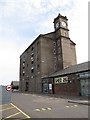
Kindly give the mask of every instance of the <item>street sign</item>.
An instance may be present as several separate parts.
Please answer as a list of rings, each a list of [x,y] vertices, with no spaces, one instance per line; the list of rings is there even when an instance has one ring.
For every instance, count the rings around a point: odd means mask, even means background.
[[[7,85],[6,88],[7,91],[11,91],[12,90],[12,86],[11,85]]]

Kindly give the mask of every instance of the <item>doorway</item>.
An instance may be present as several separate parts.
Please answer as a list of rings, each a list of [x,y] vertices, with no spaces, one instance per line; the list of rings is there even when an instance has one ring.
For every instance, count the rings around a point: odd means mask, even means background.
[[[43,93],[48,93],[48,83],[43,83],[43,88],[42,86],[43,90],[42,88]]]
[[[82,79],[81,81],[80,79],[81,92],[81,96],[88,96],[90,93],[89,94],[90,89],[89,91],[90,87],[90,81],[87,79]]]
[[[26,87],[25,91],[28,91],[29,89],[29,85],[27,81],[26,83]]]

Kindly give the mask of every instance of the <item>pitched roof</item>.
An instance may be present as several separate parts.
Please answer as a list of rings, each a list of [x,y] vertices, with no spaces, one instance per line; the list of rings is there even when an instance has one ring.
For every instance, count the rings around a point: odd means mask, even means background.
[[[12,80],[11,85],[15,85],[18,86],[19,85],[19,81],[13,81]]]
[[[64,69],[57,72],[49,76],[49,77],[53,77],[57,76],[70,74],[75,73],[79,73],[85,71],[90,71],[90,61],[87,62],[86,62],[79,64],[73,65]]]

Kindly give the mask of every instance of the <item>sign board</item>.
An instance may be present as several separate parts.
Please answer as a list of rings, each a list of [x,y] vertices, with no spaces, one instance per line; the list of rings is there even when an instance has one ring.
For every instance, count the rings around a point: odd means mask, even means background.
[[[56,84],[63,83],[68,83],[68,77],[67,76],[65,77],[59,77],[54,79],[54,83]]]
[[[7,91],[11,91],[12,90],[12,86],[11,85],[7,85],[6,88]]]
[[[52,84],[49,84],[49,90],[52,90]]]

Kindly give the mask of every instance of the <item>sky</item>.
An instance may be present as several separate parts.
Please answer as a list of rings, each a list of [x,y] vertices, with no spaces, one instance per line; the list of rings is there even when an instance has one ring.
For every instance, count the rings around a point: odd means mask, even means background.
[[[54,31],[54,27],[53,20],[57,17],[59,13],[64,16],[67,16],[68,20],[69,31],[69,35],[70,39],[76,43],[76,47],[77,63],[80,63],[88,61],[88,0],[0,0],[0,56],[1,54],[0,61],[0,85],[10,85],[12,80],[13,81],[19,81],[19,74],[20,56],[25,49],[32,43],[39,34],[45,34],[49,32],[53,32]]]

